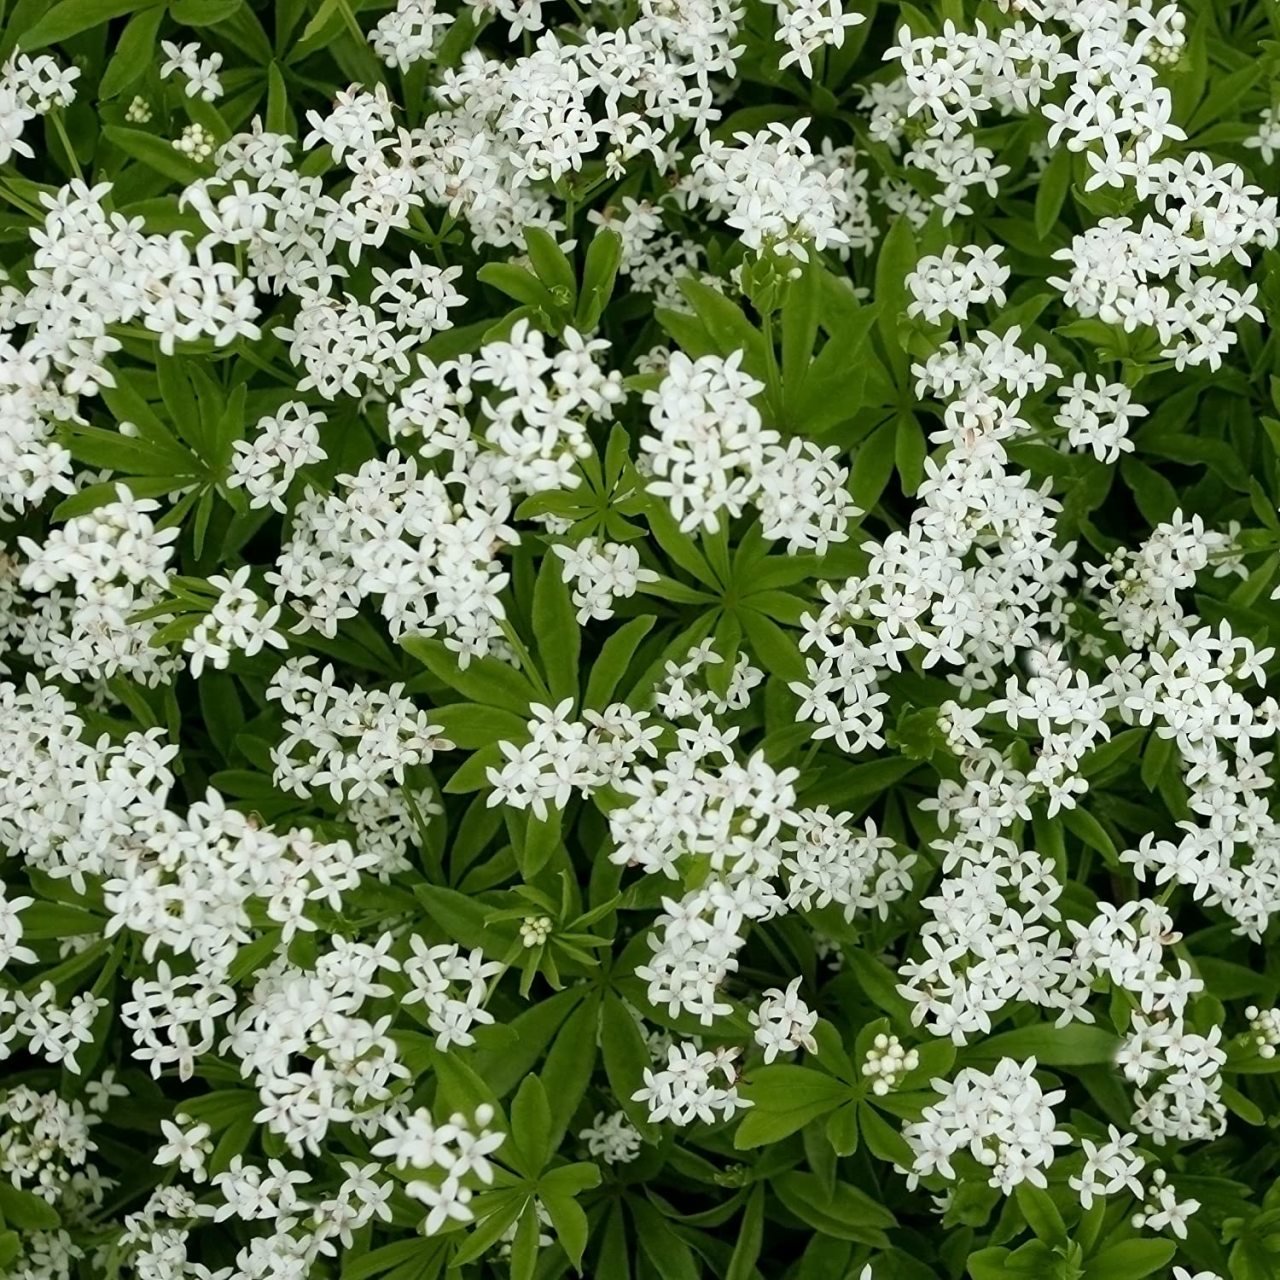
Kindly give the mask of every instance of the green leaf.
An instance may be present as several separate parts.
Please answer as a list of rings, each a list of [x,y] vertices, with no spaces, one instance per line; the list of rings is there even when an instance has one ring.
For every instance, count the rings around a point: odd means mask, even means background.
[[[1222,1092],[1223,1101],[1231,1112],[1252,1126],[1262,1126],[1266,1124],[1267,1117],[1261,1108],[1233,1086],[1224,1085]]]
[[[101,386],[98,391],[117,421],[131,421],[139,428],[140,436],[146,440],[164,442],[176,449],[182,448],[127,372],[117,368],[112,368],[115,386]]]
[[[552,1085],[549,1100],[551,1121],[550,1140],[552,1151],[560,1148],[573,1116],[584,1096],[595,1067],[600,1015],[600,998],[593,994],[584,1000],[564,1023],[554,1042],[545,1062],[542,1074]]]
[[[1032,1230],[1039,1239],[1050,1245],[1057,1245],[1066,1242],[1066,1228],[1062,1215],[1048,1192],[1024,1181],[1016,1186],[1016,1196],[1018,1205]]]
[[[966,1265],[967,1272],[972,1280],[1007,1280],[1009,1273],[1007,1262],[1010,1250],[1002,1247],[989,1247],[969,1255]]]
[[[702,1280],[702,1272],[689,1246],[672,1228],[652,1204],[637,1197],[629,1197],[628,1202],[636,1227],[636,1237],[641,1252],[661,1280]]]
[[[1119,855],[1114,843],[1099,821],[1091,814],[1078,806],[1073,808],[1064,808],[1058,816],[1062,819],[1063,824],[1085,844],[1101,853],[1108,866],[1115,868],[1120,867]]]
[[[170,9],[170,14],[174,21],[186,26],[198,27],[215,25],[228,19],[240,8],[242,0],[173,0]]]
[[[200,494],[199,501],[195,509],[195,516],[192,527],[192,548],[197,561],[202,557],[209,524],[212,514],[214,502],[214,489],[206,486]]]
[[[1163,475],[1135,459],[1129,454],[1121,460],[1121,474],[1132,492],[1141,513],[1150,524],[1155,525],[1168,521],[1180,504],[1177,492]]]
[[[550,234],[543,228],[531,226],[524,229],[524,238],[529,258],[540,281],[559,298],[560,293],[566,294],[565,306],[572,307],[576,296],[577,282],[573,267],[565,253]]]
[[[478,749],[452,774],[443,789],[446,794],[463,794],[488,788],[487,770],[500,767],[504,759],[498,743],[494,742]]]
[[[41,970],[36,979],[27,983],[28,988],[48,982],[60,989],[65,988],[69,989],[90,971],[101,968],[112,948],[111,939],[101,938],[53,967]]]
[[[129,156],[139,161],[161,175],[185,186],[209,174],[209,170],[179,151],[169,141],[136,129],[107,125],[102,130],[104,138]],[[76,0],[65,0],[70,4]]]
[[[755,654],[766,670],[791,682],[804,679],[806,668],[797,641],[770,618],[753,608],[744,607],[738,611],[738,617]]]
[[[730,1262],[723,1280],[753,1280],[756,1263],[760,1256],[763,1236],[765,1188],[762,1183],[756,1185],[749,1197]]]
[[[239,1120],[252,1117],[260,1105],[257,1095],[246,1089],[230,1089],[216,1091],[183,1102],[180,1109],[194,1120],[208,1124],[213,1132],[220,1132]]]
[[[1179,770],[1180,757],[1174,740],[1152,732],[1148,737],[1143,754],[1140,775],[1143,786],[1154,791],[1169,770],[1176,774]]]
[[[871,1106],[864,1104],[858,1108],[859,1129],[868,1149],[880,1160],[910,1169],[913,1161],[912,1150],[900,1133]]]
[[[650,495],[645,506],[644,515],[656,540],[670,559],[698,580],[718,591],[721,586],[707,561],[689,536],[681,530],[664,499]]]
[[[485,923],[487,910],[474,898],[443,886],[419,884],[414,887],[414,893],[430,915],[450,939],[467,948],[479,948],[492,941]]]
[[[236,736],[244,729],[246,721],[235,678],[224,672],[206,670],[197,685],[202,718],[215,747],[225,760],[230,758]]]
[[[117,500],[117,484],[124,484],[136,498],[167,496],[174,491],[174,480],[169,476],[153,477],[125,476],[112,481],[86,486],[58,504],[51,513],[54,521],[64,521],[90,512]]]
[[[20,914],[23,938],[34,940],[82,936],[88,934],[99,935],[107,921],[81,908],[69,905],[37,901],[23,910]]]
[[[427,667],[436,678],[453,688],[473,702],[506,709],[526,719],[530,703],[535,700],[533,688],[525,677],[514,667],[497,659],[485,657],[471,657],[466,666],[461,666],[457,655],[441,641],[418,636],[406,636],[401,641],[402,647]]]
[[[62,42],[85,31],[119,17],[160,3],[160,0],[62,0],[45,12],[38,22],[21,34],[18,44],[23,52],[32,53],[50,44]]]
[[[874,433],[861,444],[854,455],[851,471],[849,490],[855,504],[862,512],[870,512],[875,508],[895,467],[897,431],[896,423],[891,420],[877,428]]]
[[[470,750],[498,741],[521,743],[527,740],[529,735],[526,719],[507,709],[464,701],[434,708],[429,713],[432,723],[439,727],[443,735],[457,747]]]
[[[726,357],[740,350],[744,352],[743,368],[758,377],[764,369],[764,335],[753,325],[739,306],[717,290],[689,276],[685,276],[679,283],[680,289],[716,345],[719,354]]]
[[[880,961],[861,948],[848,950],[845,962],[869,1000],[893,1018],[904,1023],[909,1021],[912,1006],[896,991],[897,983],[892,972]]]
[[[251,1115],[246,1115],[233,1123],[226,1129],[209,1159],[208,1171],[212,1176],[227,1170],[237,1155],[243,1155],[257,1132],[258,1128]]]
[[[421,1257],[424,1262],[430,1257],[434,1248],[434,1242],[415,1237],[410,1239],[399,1240],[374,1250],[346,1264],[341,1273],[341,1280],[368,1280],[389,1271],[393,1268]]]
[[[1252,87],[1262,73],[1264,65],[1257,61],[1252,61],[1235,71],[1225,75],[1215,74],[1210,89],[1198,106],[1187,127],[1188,136],[1193,136],[1226,116]]]
[[[596,660],[591,668],[584,701],[584,708],[601,710],[608,704],[627,673],[637,648],[653,627],[655,619],[650,614],[629,620],[605,641]]]
[[[1102,1251],[1088,1262],[1084,1280],[1138,1280],[1162,1269],[1172,1260],[1177,1251],[1175,1242],[1155,1239],[1135,1239],[1122,1242]]]
[[[801,385],[786,405],[789,424],[807,436],[816,436],[853,417],[864,403],[864,391],[872,364],[879,365],[878,359],[867,340],[879,312],[876,306],[859,307],[835,328],[829,339],[809,366]]]
[[[487,263],[475,273],[481,282],[492,286],[524,305],[540,310],[549,316],[556,308],[555,298],[536,276],[524,268],[512,263]]]
[[[340,6],[340,0],[322,0],[296,42],[296,46],[304,46],[321,35],[327,28],[332,27],[335,33],[344,21]],[[296,47],[294,57],[300,51]]]
[[[535,1065],[568,1015],[584,997],[584,987],[578,986],[551,995],[529,1005],[504,1027],[515,1036],[514,1044],[505,1042],[495,1049],[482,1048],[483,1032],[477,1035],[477,1048],[473,1057],[474,1068],[499,1097],[506,1096]]]
[[[1078,772],[1084,777],[1091,777],[1117,764],[1128,756],[1134,753],[1147,736],[1148,731],[1140,727],[1122,731],[1092,749],[1084,756]]]
[[[530,1203],[530,1197],[523,1190],[514,1190],[507,1193],[507,1199],[498,1203],[498,1207],[480,1221],[478,1225],[470,1229],[464,1243],[458,1248],[451,1261],[451,1269],[459,1267],[480,1257],[501,1239]]]
[[[582,1272],[582,1260],[589,1238],[589,1223],[585,1213],[572,1197],[542,1192],[540,1199],[550,1218],[555,1237],[576,1271]]]
[[[554,1152],[551,1142],[551,1113],[546,1091],[538,1075],[528,1075],[517,1091],[511,1107],[511,1141],[514,1145],[513,1158],[518,1157],[518,1166],[527,1178],[535,1178],[547,1164]]]
[[[907,304],[906,276],[915,268],[918,257],[914,233],[906,215],[899,215],[882,242],[875,270],[875,298],[879,309],[876,323],[897,385],[905,385],[908,373],[909,359],[898,335],[898,326]]]
[[[995,1035],[962,1051],[959,1056],[964,1061],[1008,1057],[1023,1059],[1034,1056],[1042,1066],[1079,1066],[1112,1062],[1119,1048],[1119,1037],[1101,1028],[1075,1022],[1059,1028],[1051,1023],[1039,1023]]]
[[[158,2],[145,8],[131,18],[117,42],[115,51],[99,84],[98,94],[100,101],[108,101],[132,87],[146,72],[153,59],[159,27],[165,13],[164,5]]]
[[[927,455],[927,443],[924,431],[917,418],[908,412],[899,416],[895,432],[894,459],[904,492],[909,496],[915,493],[924,475],[924,462]]]
[[[438,1077],[437,1105],[447,1112],[461,1111],[469,1113],[479,1106],[489,1105],[501,1114],[497,1099],[487,1085],[475,1072],[464,1058],[456,1052],[442,1052],[432,1046],[430,1050],[430,1065]]]
[[[157,476],[169,480],[171,489],[183,488],[204,472],[199,460],[175,441],[166,442],[125,436],[113,430],[76,424],[65,429],[62,439],[74,458],[91,466],[104,467],[138,476]]]
[[[743,1094],[753,1105],[745,1114],[734,1136],[734,1147],[744,1149],[774,1143],[801,1129],[811,1121],[834,1110],[852,1096],[850,1086],[822,1072],[794,1065],[764,1066],[750,1074],[743,1087]]]
[[[58,1229],[62,1220],[56,1210],[40,1197],[31,1192],[15,1188],[6,1181],[0,1180],[0,1218],[6,1223],[23,1231],[52,1231]]]
[[[1011,1252],[1004,1248],[987,1248],[969,1256],[967,1264],[969,1273],[973,1280],[1044,1280],[1048,1277],[1067,1274],[1058,1265],[1058,1256],[1039,1240],[1034,1240]]]
[[[790,405],[801,389],[808,369],[819,327],[820,295],[818,276],[821,269],[812,261],[808,261],[801,269],[800,279],[789,282],[782,308],[782,368],[784,404]]]
[[[558,700],[577,697],[578,689],[578,664],[581,641],[581,629],[578,625],[569,587],[562,577],[563,560],[548,549],[541,565],[535,585],[533,604],[533,626],[539,656],[552,694]]]
[[[272,132],[289,132],[290,116],[287,86],[279,63],[273,60],[268,69],[268,96],[266,118],[266,128]]]
[[[562,843],[563,837],[562,829],[563,815],[561,810],[548,806],[546,819],[529,814],[521,835],[513,835],[513,843],[516,847],[517,861],[524,879],[529,882],[545,867]]]
[[[1034,211],[1034,225],[1037,238],[1044,241],[1057,224],[1071,181],[1071,152],[1065,147],[1058,149],[1040,177],[1036,192]]]
[[[621,999],[611,992],[606,995],[601,1010],[600,1037],[606,1075],[614,1098],[640,1132],[648,1138],[656,1136],[657,1129],[649,1120],[645,1104],[632,1101],[632,1095],[644,1086],[643,1072],[652,1065],[652,1059],[645,1039],[635,1018]]]
[[[830,1194],[815,1174],[790,1171],[774,1179],[772,1185],[783,1204],[806,1224],[827,1235],[884,1248],[889,1244],[884,1232],[897,1224],[891,1212],[858,1188],[847,1182],[838,1182]]]
[[[566,1165],[561,1165],[544,1174],[539,1183],[540,1190],[553,1194],[571,1196],[577,1196],[600,1185],[601,1177],[599,1167],[590,1160]]]
[[[859,1141],[859,1109],[856,1103],[850,1102],[843,1106],[830,1116],[825,1128],[826,1137],[836,1155],[840,1157],[851,1155],[856,1151]]]
[[[228,981],[234,986],[270,961],[280,949],[281,933],[279,929],[268,932],[240,947],[228,972]]]
[[[614,1277],[618,1280],[632,1280],[630,1251],[627,1241],[622,1198],[618,1198],[608,1212],[603,1238],[597,1258],[598,1275]]]
[[[618,233],[607,227],[601,227],[597,231],[586,254],[575,324],[581,332],[591,332],[596,326],[612,294],[622,256],[622,241]]]

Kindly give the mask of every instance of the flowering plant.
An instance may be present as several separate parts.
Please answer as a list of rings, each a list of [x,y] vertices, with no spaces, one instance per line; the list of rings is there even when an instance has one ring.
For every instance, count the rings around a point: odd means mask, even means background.
[[[1280,871],[1271,626],[1280,624],[1280,216],[1280,10],[1261,0],[935,0],[12,0],[0,28],[0,1274],[20,1280],[551,1280],[574,1273],[610,1280],[1268,1280],[1280,1270]]]

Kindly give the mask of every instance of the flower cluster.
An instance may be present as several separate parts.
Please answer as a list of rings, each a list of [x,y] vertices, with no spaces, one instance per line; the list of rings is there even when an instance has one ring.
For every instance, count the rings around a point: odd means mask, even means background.
[[[967,1067],[951,1081],[937,1081],[941,1098],[926,1108],[920,1121],[904,1126],[903,1135],[913,1153],[912,1173],[917,1176],[937,1170],[951,1180],[957,1176],[953,1162],[962,1153],[989,1172],[990,1184],[1008,1192],[1024,1181],[1041,1188],[1048,1185],[1044,1171],[1054,1160],[1056,1147],[1071,1141],[1069,1134],[1055,1128],[1054,1104],[1064,1099],[1063,1091],[1043,1092],[1034,1076],[1036,1065],[1034,1057],[1022,1063],[1007,1058],[999,1060],[991,1074]]]

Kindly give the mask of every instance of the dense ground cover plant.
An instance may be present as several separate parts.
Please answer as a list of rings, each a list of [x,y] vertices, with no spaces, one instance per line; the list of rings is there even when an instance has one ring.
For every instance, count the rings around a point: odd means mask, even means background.
[[[0,50],[0,1273],[26,1280],[373,1280],[583,1275],[635,1280],[1263,1280],[1280,1274],[1280,827],[1274,814],[1280,474],[1278,166],[1280,18],[1262,1],[1022,0],[902,5],[829,0],[9,0]]]

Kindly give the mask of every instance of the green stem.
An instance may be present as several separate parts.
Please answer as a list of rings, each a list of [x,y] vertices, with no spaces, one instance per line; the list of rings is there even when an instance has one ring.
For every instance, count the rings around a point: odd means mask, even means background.
[[[2,184],[0,184],[0,198],[2,198],[25,214],[33,218],[39,223],[44,222],[45,214],[42,210],[28,202]]]
[[[782,423],[782,389],[780,372],[778,366],[774,338],[773,312],[769,311],[763,314],[763,331],[766,365],[766,398],[774,425],[779,427]]]
[[[574,191],[572,178],[564,184],[564,191],[562,197],[565,209],[565,235],[572,239],[577,200]],[[555,187],[559,188],[561,184],[557,183]]]
[[[517,655],[522,669],[534,685],[536,690],[546,701],[547,706],[553,706],[555,702],[528,650],[509,620],[504,618],[501,623],[501,628],[505,637]]]
[[[345,23],[357,42],[359,48],[366,44],[367,38],[360,26],[347,0],[338,0],[340,10]]]
[[[75,178],[82,181],[84,176],[66,130],[61,110],[54,110],[49,116],[55,131],[68,157]]]

